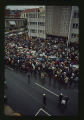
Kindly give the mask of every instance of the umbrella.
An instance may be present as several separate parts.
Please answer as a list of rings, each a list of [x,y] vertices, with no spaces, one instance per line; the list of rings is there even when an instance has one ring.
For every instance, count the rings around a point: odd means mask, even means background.
[[[39,59],[41,61],[44,59],[42,58],[36,58]]]
[[[79,67],[78,65],[72,65],[72,67],[76,68],[80,68]]]
[[[56,56],[49,56],[49,58],[54,59],[56,59]]]
[[[34,57],[32,56],[28,56],[26,57],[32,59]]]
[[[40,58],[38,59],[41,61],[44,59]]]

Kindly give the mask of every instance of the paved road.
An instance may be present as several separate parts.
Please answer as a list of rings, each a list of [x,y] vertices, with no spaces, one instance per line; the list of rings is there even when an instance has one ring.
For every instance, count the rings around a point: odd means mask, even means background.
[[[77,115],[78,111],[78,89],[76,88],[66,88],[62,85],[61,85],[57,82],[56,84],[52,78],[51,82],[46,76],[45,82],[43,82],[39,79],[38,75],[36,79],[34,79],[36,78],[32,75],[29,82],[27,75],[13,70],[6,67],[5,72],[5,78],[7,82],[8,86],[9,87],[5,90],[5,94],[7,94],[8,100],[8,104],[13,108],[15,112],[18,112],[22,114],[23,115],[32,115],[36,116],[41,115],[50,116],[54,115],[55,116],[70,116]],[[59,107],[58,106],[58,96],[61,92],[66,96],[67,94],[70,98],[70,100],[68,106],[65,110],[63,110]],[[43,93],[46,93],[46,98],[47,96],[46,102],[47,102],[46,106],[43,105],[42,96]]]

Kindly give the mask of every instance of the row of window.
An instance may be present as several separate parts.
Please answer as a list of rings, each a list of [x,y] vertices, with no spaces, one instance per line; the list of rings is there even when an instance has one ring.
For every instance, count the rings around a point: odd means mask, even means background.
[[[43,22],[38,22],[38,25],[43,26],[46,24]]]
[[[33,33],[37,33],[37,30],[33,29],[30,29],[30,32]],[[38,33],[43,33],[44,35],[45,31],[43,30],[38,30]]]
[[[38,30],[38,33],[43,33],[44,34],[45,33],[44,30]]]
[[[27,17],[32,18],[37,18],[37,14],[27,14]]]
[[[30,32],[33,33],[37,33],[37,30],[33,29],[30,29]]]
[[[39,27],[40,26],[44,26],[46,24],[43,22],[38,22]],[[33,25],[37,25],[37,22],[31,22],[28,24]]]
[[[79,38],[79,34],[74,34],[72,33],[71,37],[74,38]]]
[[[38,18],[36,17],[41,18],[45,18],[45,15],[41,15],[36,13],[37,14],[26,14],[26,17],[31,18]]]
[[[37,22],[30,22],[30,25],[37,25]]]
[[[45,15],[38,15],[38,18],[45,18]]]
[[[79,28],[79,24],[77,23],[73,23],[73,28],[79,29],[77,28]]]

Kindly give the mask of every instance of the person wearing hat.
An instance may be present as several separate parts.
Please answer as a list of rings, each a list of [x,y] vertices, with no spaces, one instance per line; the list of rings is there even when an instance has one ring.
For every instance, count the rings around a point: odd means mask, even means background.
[[[43,97],[43,104],[46,105],[46,94],[44,92]]]
[[[4,95],[4,103],[7,104],[7,97],[8,96]]]

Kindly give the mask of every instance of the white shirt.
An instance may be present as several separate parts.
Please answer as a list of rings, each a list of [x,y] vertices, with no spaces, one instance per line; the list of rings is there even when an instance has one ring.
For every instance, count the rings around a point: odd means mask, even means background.
[[[66,102],[67,101],[63,100],[62,99],[61,104],[66,104]]]

